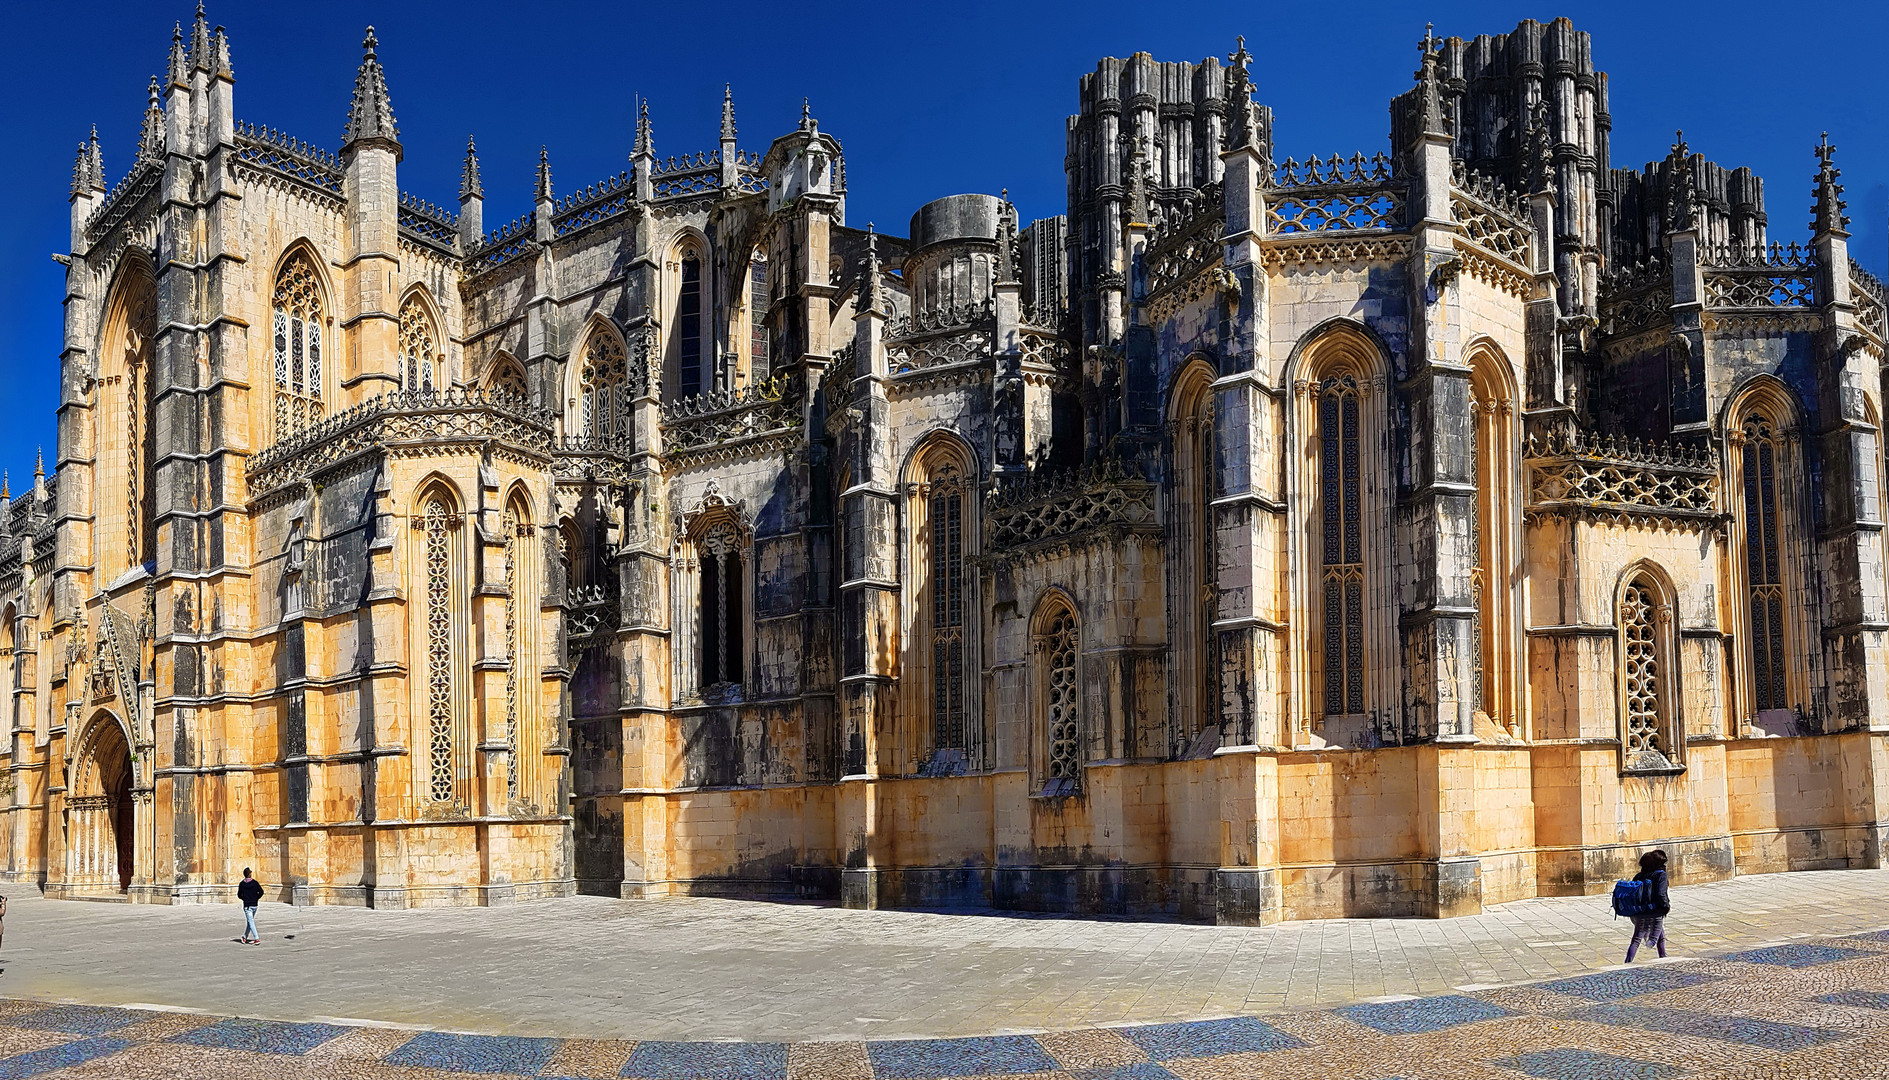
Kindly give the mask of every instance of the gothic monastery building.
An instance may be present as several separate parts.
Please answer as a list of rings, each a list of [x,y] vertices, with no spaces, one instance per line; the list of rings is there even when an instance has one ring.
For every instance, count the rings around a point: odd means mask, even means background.
[[[1024,224],[1006,198],[958,193],[917,206],[905,237],[849,224],[844,147],[812,115],[757,150],[740,148],[732,100],[703,152],[659,157],[645,103],[625,173],[557,193],[542,158],[532,207],[491,230],[470,143],[455,214],[400,189],[401,144],[372,30],[335,151],[238,118],[229,40],[199,15],[174,41],[127,172],[111,186],[95,136],[74,168],[56,452],[0,511],[0,632],[11,739],[0,756],[0,876],[58,896],[228,902],[247,864],[285,901],[387,907],[493,904],[586,892],[639,899],[683,893],[1140,914],[1237,923],[1359,915],[1457,916],[1520,897],[1599,893],[1658,845],[1682,884],[1751,873],[1885,865],[1889,830],[1889,608],[1883,546],[1884,285],[1851,263],[1834,151],[1817,147],[1810,213],[1770,222],[1760,178],[1675,144],[1666,158],[1629,169],[1610,160],[1607,79],[1566,19],[1468,39],[1427,37],[1382,147],[1296,161],[1278,152],[1242,46],[1226,60],[1101,59],[1066,125],[1067,214]]]

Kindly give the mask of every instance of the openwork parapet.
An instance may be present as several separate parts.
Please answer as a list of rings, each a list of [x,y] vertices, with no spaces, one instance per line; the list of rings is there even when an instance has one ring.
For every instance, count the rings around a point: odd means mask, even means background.
[[[334,154],[270,128],[237,121],[234,127],[233,140],[238,164],[262,170],[338,197],[343,194],[343,169]]]
[[[534,240],[536,212],[518,217],[500,229],[487,234],[482,243],[466,255],[466,274],[473,275],[493,269],[538,250]]]
[[[1099,464],[1076,469],[1033,473],[1025,480],[998,487],[987,496],[984,511],[988,550],[995,552],[1057,542],[1101,531],[1158,529],[1154,485],[1126,471],[1116,459],[1106,459]]]
[[[1451,200],[1453,216],[1467,239],[1489,251],[1524,267],[1529,266],[1532,227],[1530,214],[1525,199],[1510,190],[1498,179],[1467,169],[1461,161],[1453,161]]]
[[[455,250],[458,233],[457,216],[431,203],[403,192],[398,196],[398,228],[403,235],[450,253]]]
[[[737,439],[796,428],[803,423],[798,382],[790,377],[778,377],[743,389],[714,392],[663,404],[662,415],[665,450],[672,453],[709,447]]]
[[[1726,246],[1714,250],[1707,255],[1703,272],[1706,307],[1714,309],[1741,309],[1804,308],[1815,306],[1815,260],[1810,250],[1794,242],[1787,245],[1772,244],[1766,249]]]
[[[499,440],[538,454],[551,444],[554,422],[550,413],[526,399],[508,393],[454,389],[445,391],[404,391],[382,395],[314,424],[301,428],[251,457],[246,465],[251,496],[261,496],[300,479],[324,466],[361,452],[406,443],[442,443]]]
[[[1315,157],[1302,165],[1290,158],[1275,170],[1266,199],[1269,236],[1346,232],[1394,231],[1407,225],[1407,182],[1397,174],[1393,160],[1381,154],[1367,160],[1361,153],[1347,159],[1337,154],[1323,161]]]
[[[1611,335],[1631,333],[1654,325],[1670,322],[1673,298],[1670,266],[1663,251],[1653,251],[1644,261],[1609,269],[1600,281],[1600,315],[1604,332]]]
[[[1192,213],[1178,213],[1158,224],[1146,258],[1148,293],[1151,297],[1191,280],[1202,271],[1221,260],[1224,253],[1225,217],[1219,183],[1204,188],[1200,200],[1183,208]]]
[[[1524,454],[1528,475],[1528,509],[1533,514],[1568,515],[1708,523],[1719,520],[1718,461],[1710,450],[1681,445],[1648,443],[1576,431],[1529,439]]]
[[[156,162],[142,161],[108,193],[87,221],[85,228],[87,237],[95,241],[109,233],[132,214],[147,194],[157,186],[163,170]]]
[[[1885,317],[1889,309],[1889,297],[1882,282],[1863,268],[1852,263],[1851,268],[1852,297],[1855,304],[1857,322],[1862,329],[1876,337],[1879,343],[1889,339],[1889,318]]]

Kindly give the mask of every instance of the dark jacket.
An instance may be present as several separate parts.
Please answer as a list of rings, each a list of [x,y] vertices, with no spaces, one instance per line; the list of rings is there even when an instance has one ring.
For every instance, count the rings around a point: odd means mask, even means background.
[[[1670,912],[1669,884],[1667,871],[1663,869],[1656,870],[1641,870],[1633,880],[1650,883],[1651,907],[1648,917],[1665,918]]]
[[[256,906],[263,896],[263,888],[259,881],[253,878],[242,880],[238,887],[237,896],[244,906]]]

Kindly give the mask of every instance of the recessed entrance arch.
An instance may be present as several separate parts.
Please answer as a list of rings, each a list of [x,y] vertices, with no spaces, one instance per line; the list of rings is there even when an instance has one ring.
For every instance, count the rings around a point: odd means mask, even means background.
[[[93,722],[80,748],[67,811],[69,856],[68,881],[74,889],[129,892],[134,867],[134,824],[133,771],[131,755],[122,724],[110,713],[101,713]]]

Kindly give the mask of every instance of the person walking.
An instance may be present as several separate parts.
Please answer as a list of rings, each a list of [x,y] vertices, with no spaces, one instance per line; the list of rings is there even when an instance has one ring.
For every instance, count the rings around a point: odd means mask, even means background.
[[[1626,963],[1632,963],[1638,950],[1643,943],[1655,946],[1659,957],[1664,959],[1667,955],[1663,921],[1670,911],[1669,882],[1666,868],[1668,859],[1664,850],[1653,850],[1642,855],[1640,862],[1641,869],[1633,880],[1643,883],[1643,891],[1647,901],[1643,914],[1633,916],[1634,934],[1626,953]]]
[[[263,888],[260,882],[253,878],[251,868],[245,867],[243,871],[243,879],[237,890],[238,899],[243,904],[245,917],[245,932],[242,943],[259,946],[260,942],[255,921],[257,906],[263,895]]]

